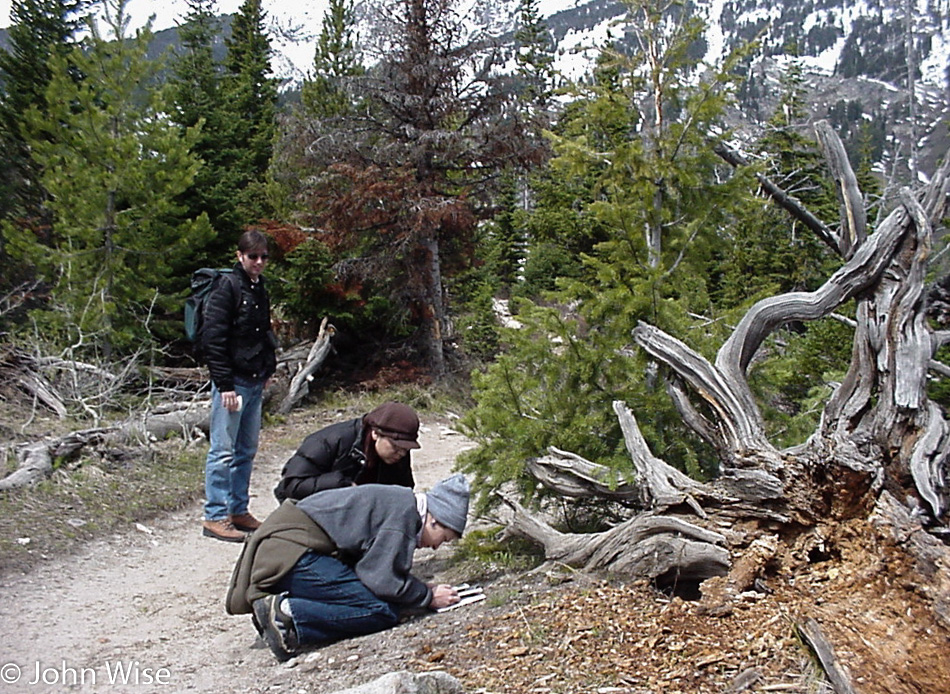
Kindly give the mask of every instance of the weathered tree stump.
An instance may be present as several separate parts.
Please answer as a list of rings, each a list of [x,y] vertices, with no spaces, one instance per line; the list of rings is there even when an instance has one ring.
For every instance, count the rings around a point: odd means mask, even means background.
[[[728,610],[731,598],[752,586],[778,552],[781,527],[786,539],[817,525],[855,518],[870,519],[916,560],[937,620],[950,627],[950,558],[942,538],[950,537],[950,428],[941,409],[927,397],[926,385],[936,349],[947,340],[926,322],[925,275],[934,226],[947,214],[949,160],[943,164],[920,196],[903,190],[899,205],[869,235],[862,197],[841,143],[826,122],[815,126],[839,191],[841,221],[836,231],[822,223],[771,182],[763,181],[765,191],[840,254],[845,262],[816,292],[793,292],[761,300],[751,307],[711,362],[671,335],[643,322],[633,331],[634,342],[665,370],[672,399],[687,425],[719,453],[719,476],[705,484],[694,481],[653,455],[625,403],[614,403],[634,471],[627,478],[572,453],[553,449],[529,463],[530,472],[547,487],[571,498],[599,498],[624,504],[632,516],[606,532],[580,535],[563,534],[529,513],[512,498],[503,497],[513,514],[508,531],[539,541],[549,559],[652,578],[674,575],[700,581],[706,610]],[[831,316],[845,301],[857,304],[851,367],[825,406],[818,428],[804,444],[780,451],[769,440],[746,372],[760,346],[773,332],[786,324]],[[723,148],[719,154],[736,166],[742,158]],[[819,635],[805,625],[817,650],[824,648]],[[835,687],[848,691],[844,678]]]

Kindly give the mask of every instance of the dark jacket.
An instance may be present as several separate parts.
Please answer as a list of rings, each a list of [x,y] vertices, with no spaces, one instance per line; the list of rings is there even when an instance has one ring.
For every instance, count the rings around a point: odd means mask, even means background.
[[[365,450],[365,440],[369,430],[363,424],[363,417],[331,425],[306,437],[298,449],[283,467],[280,480],[274,491],[276,498],[281,502],[288,498],[301,499],[320,491],[368,483],[385,484],[414,488],[414,481],[411,469],[409,451],[395,464],[387,464],[380,461],[370,470],[367,465]]]
[[[262,276],[254,285],[240,263],[235,263],[233,276],[221,275],[208,297],[204,310],[201,337],[202,353],[207,363],[212,381],[220,392],[234,391],[235,378],[265,382],[276,370],[276,341],[271,331],[269,299]]]

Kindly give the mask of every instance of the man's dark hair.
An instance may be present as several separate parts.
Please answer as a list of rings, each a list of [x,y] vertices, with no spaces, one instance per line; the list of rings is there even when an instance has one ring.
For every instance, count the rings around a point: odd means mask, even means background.
[[[242,233],[238,243],[238,250],[243,253],[256,249],[267,249],[269,244],[269,237],[264,233],[255,229],[251,229]]]

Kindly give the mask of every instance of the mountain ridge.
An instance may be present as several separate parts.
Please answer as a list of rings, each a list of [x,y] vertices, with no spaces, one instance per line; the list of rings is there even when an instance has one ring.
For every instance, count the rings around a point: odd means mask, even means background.
[[[836,110],[851,113],[850,129],[869,122],[887,134],[879,144],[882,169],[915,144],[925,151],[922,170],[932,171],[934,162],[947,151],[948,69],[950,62],[950,0],[915,0],[913,16],[905,16],[905,4],[884,0],[704,0],[686,5],[686,11],[700,13],[706,21],[705,60],[714,66],[744,42],[757,40],[758,48],[747,66],[749,83],[758,80],[755,102],[747,98],[738,117],[739,130],[759,128],[776,104],[782,71],[794,63],[802,72],[811,119],[824,118]],[[620,0],[537,0],[537,13],[545,22],[556,47],[555,67],[564,78],[578,80],[588,71],[601,46],[620,35],[618,21],[627,9]],[[320,32],[327,2],[319,0],[304,7],[286,0],[262,0],[273,51],[272,68],[285,93],[296,90],[312,68],[315,42]],[[142,26],[152,12],[157,45],[174,44],[186,7],[184,0],[172,0],[159,6],[143,0],[129,2],[130,27]],[[479,0],[464,0],[460,8],[497,36],[512,36],[518,22],[519,0],[479,4]],[[357,36],[372,33],[373,0],[365,0],[356,4]],[[222,0],[217,8],[237,11],[241,0]],[[911,91],[916,96],[914,128],[908,121]],[[5,46],[6,30],[0,30],[0,47]]]

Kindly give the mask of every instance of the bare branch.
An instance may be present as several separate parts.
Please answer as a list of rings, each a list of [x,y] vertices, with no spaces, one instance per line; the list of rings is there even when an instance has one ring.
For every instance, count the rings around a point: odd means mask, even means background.
[[[716,365],[735,380],[744,382],[743,374],[763,341],[774,329],[790,321],[813,320],[826,316],[841,304],[873,285],[890,262],[904,235],[908,214],[904,207],[899,207],[892,212],[877,231],[855,252],[850,260],[829,278],[821,288],[813,292],[793,292],[759,301],[747,313],[718,353]]]
[[[682,579],[701,580],[726,573],[730,563],[729,552],[721,546],[726,541],[723,535],[676,518],[667,516],[640,515],[602,533],[595,534],[583,533],[577,534],[561,533],[530,513],[513,498],[498,491],[498,495],[514,513],[507,526],[509,531],[540,543],[544,548],[546,558],[574,566],[583,566],[588,570],[604,569],[653,578],[673,572]]]
[[[335,327],[328,324],[328,318],[323,318],[317,336],[304,362],[298,366],[297,372],[292,379],[289,388],[278,409],[279,414],[286,414],[290,412],[294,405],[304,398],[309,391],[308,385],[317,369],[322,365],[331,349],[331,339],[335,333]]]
[[[642,493],[638,485],[625,480],[622,475],[604,466],[589,461],[578,455],[551,447],[548,448],[548,454],[528,461],[527,467],[531,474],[549,488],[557,491],[560,495],[575,498],[604,498],[617,501],[640,501]]]
[[[816,134],[836,183],[840,206],[841,230],[838,236],[839,253],[846,258],[850,258],[855,248],[863,244],[867,236],[867,224],[864,200],[842,142],[826,120],[820,120],[815,125]]]
[[[732,380],[699,354],[680,341],[658,329],[645,323],[640,323],[633,333],[634,339],[651,356],[671,367],[678,376],[688,383],[713,411],[717,419],[715,423],[726,446],[726,452],[732,456],[751,450],[761,451],[767,454],[774,453],[774,449],[765,436],[761,415],[749,389],[741,375],[738,381]]]
[[[760,173],[754,175],[766,193],[779,205],[813,232],[836,253],[840,253],[838,238],[834,231],[803,206],[800,201],[792,196],[766,176]],[[714,148],[715,153],[728,163],[737,168],[741,166],[746,166],[750,163],[739,153],[720,142]]]

